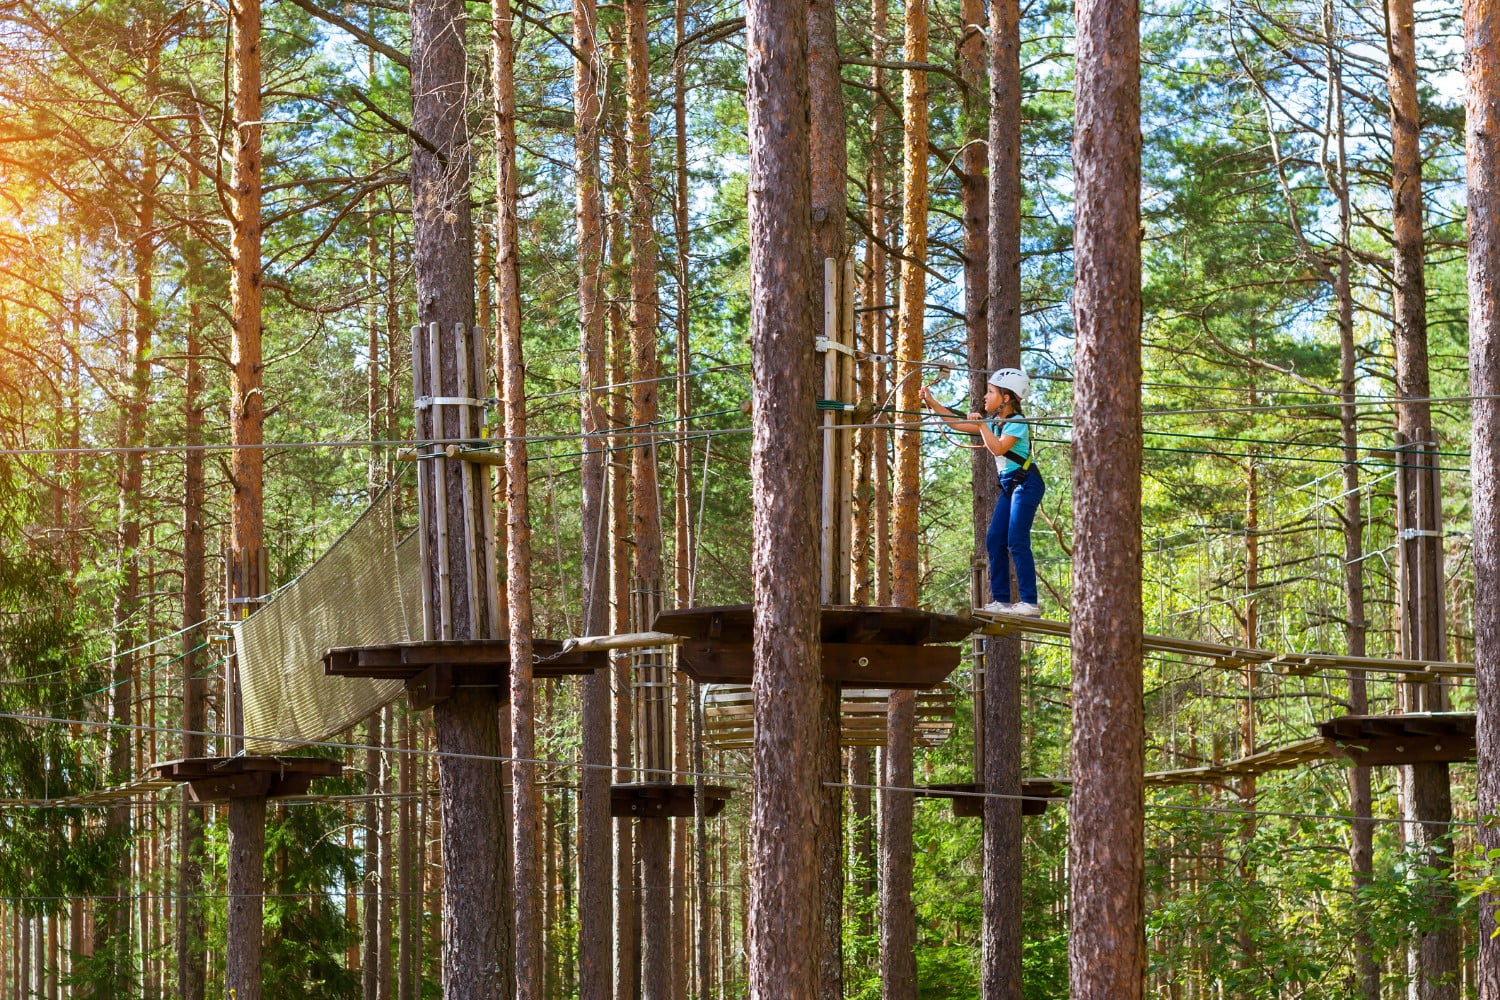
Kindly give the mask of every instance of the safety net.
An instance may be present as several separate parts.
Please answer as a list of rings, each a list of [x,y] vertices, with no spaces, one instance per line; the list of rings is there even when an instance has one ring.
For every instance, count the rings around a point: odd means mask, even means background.
[[[264,606],[234,627],[247,750],[251,754],[283,754],[292,746],[325,740],[358,722],[402,693],[402,681],[325,676],[322,656],[332,647],[376,645],[422,638],[420,563],[416,532],[403,532],[397,522],[396,489],[387,487],[344,535],[295,581],[278,591]]]

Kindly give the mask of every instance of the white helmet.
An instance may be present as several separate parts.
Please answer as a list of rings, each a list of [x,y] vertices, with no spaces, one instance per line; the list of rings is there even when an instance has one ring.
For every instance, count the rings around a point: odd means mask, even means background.
[[[1023,402],[1027,399],[1030,387],[1030,379],[1024,372],[1017,368],[1001,368],[988,377],[988,384],[1013,392]]]

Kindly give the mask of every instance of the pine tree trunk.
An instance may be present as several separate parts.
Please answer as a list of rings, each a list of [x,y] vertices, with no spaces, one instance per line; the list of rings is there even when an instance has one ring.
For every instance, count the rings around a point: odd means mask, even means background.
[[[501,348],[501,396],[505,410],[507,599],[509,615],[513,811],[515,966],[517,1000],[540,1000],[543,994],[543,951],[541,911],[542,824],[540,792],[537,785],[534,684],[532,674],[532,601],[526,400],[522,341],[517,202],[513,17],[509,0],[494,0],[492,70],[495,82],[497,243],[496,275],[497,333]]]
[[[465,9],[455,0],[411,4],[413,131],[423,139],[411,149],[412,203],[419,327],[412,358],[417,395],[471,397],[487,382],[484,340],[473,332],[475,280],[470,202],[469,145],[464,97],[467,65],[464,39]],[[442,959],[444,996],[450,1000],[508,997],[513,983],[506,929],[506,857],[501,832],[506,828],[502,768],[494,760],[503,750],[499,727],[500,699],[493,689],[461,689],[432,711],[438,755],[443,876]],[[494,638],[499,632],[499,588],[492,575],[495,546],[487,467],[459,461],[434,460],[424,464],[421,529],[426,553],[424,591],[432,597],[424,609],[429,639]],[[471,407],[444,405],[419,409],[416,432],[421,439],[442,441],[476,434]]]
[[[181,683],[183,693],[182,726],[182,755],[185,759],[204,756],[207,723],[206,696],[207,680],[200,675],[206,660],[200,648],[206,644],[206,631],[201,625],[205,617],[206,547],[206,521],[203,452],[196,447],[203,443],[202,302],[203,252],[200,242],[190,238],[185,249],[189,301],[185,338],[183,417],[184,431],[183,542]],[[191,802],[186,788],[182,789],[179,817],[177,899],[174,943],[178,993],[182,1000],[203,1000],[205,991],[205,919],[201,900],[205,851],[205,820],[203,808]],[[197,202],[199,175],[191,168],[188,176],[189,200]]]
[[[413,713],[403,712],[401,716],[401,749],[398,788],[400,796],[397,850],[400,858],[396,887],[399,894],[397,910],[398,931],[397,988],[398,1000],[417,1000],[421,975],[418,965],[420,950],[419,942],[425,905],[418,905],[414,895],[425,887],[417,859],[416,843],[421,840],[416,807],[413,797],[416,790],[415,770],[422,765],[424,759],[414,756]]]
[[[752,572],[755,609],[753,694],[755,718],[749,917],[749,995],[755,1000],[817,996],[820,983],[818,877],[815,829],[822,811],[821,770],[808,760],[809,748],[818,746],[820,670],[818,579],[805,568],[819,563],[816,490],[818,442],[815,422],[816,374],[811,340],[817,316],[812,253],[807,14],[802,0],[758,0],[747,6],[749,142],[749,203],[753,393],[753,533]]]
[[[1500,5],[1493,0],[1464,0],[1463,13],[1467,85],[1465,94],[1470,391],[1475,397],[1472,406],[1471,470],[1474,579],[1500,580],[1500,308],[1496,308],[1500,284],[1500,180],[1500,92]],[[1500,590],[1492,586],[1475,587],[1474,608],[1478,762],[1477,815],[1484,818],[1500,814]],[[1500,997],[1500,939],[1497,935],[1496,893],[1482,895],[1479,904],[1477,983],[1481,998]],[[1500,850],[1500,826],[1486,821],[1479,826],[1479,844],[1488,851]]]
[[[889,699],[886,763],[881,794],[881,969],[884,1000],[915,1000],[916,986],[912,841],[913,793],[891,789],[911,787],[914,693],[894,690]],[[915,420],[923,375],[927,238],[928,186],[928,90],[925,72],[908,70],[905,74],[903,140],[903,229],[899,341],[897,349],[897,407],[905,424]],[[910,425],[896,440],[896,474],[893,600],[897,606],[916,607],[921,599],[918,542],[922,435]],[[903,60],[909,63],[926,63],[928,54],[928,21],[925,0],[907,3]]]
[[[1324,8],[1327,60],[1333,114],[1335,163],[1329,180],[1339,204],[1339,242],[1334,287],[1340,343],[1340,437],[1344,462],[1342,480],[1344,496],[1341,520],[1344,550],[1347,649],[1350,656],[1366,656],[1367,624],[1365,606],[1364,557],[1359,451],[1354,303],[1351,280],[1352,258],[1351,240],[1352,214],[1347,158],[1342,66],[1336,44],[1336,24],[1332,0],[1327,0]],[[1356,912],[1362,914],[1354,926],[1353,945],[1357,987],[1362,1000],[1379,1000],[1380,965],[1371,936],[1367,910],[1361,894],[1370,884],[1373,876],[1373,837],[1371,771],[1366,765],[1348,768],[1351,822],[1349,853],[1352,887],[1356,895]],[[1349,677],[1348,701],[1350,714],[1365,714],[1368,710],[1365,672],[1351,671]]]
[[[692,368],[690,333],[690,280],[689,179],[687,153],[687,94],[684,59],[673,59],[674,164],[673,213],[676,250],[676,416],[674,452],[674,599],[677,607],[690,606],[692,596],[694,539],[691,522],[691,451],[690,442],[692,399],[689,375]],[[672,856],[671,895],[673,950],[672,1000],[687,1000],[689,975],[695,964],[691,936],[694,896],[688,879],[689,827],[685,817],[672,821]],[[673,677],[673,766],[678,773],[675,782],[689,769],[689,704],[694,701],[695,686],[686,674],[678,670]],[[674,5],[674,37],[679,50],[686,36],[687,1],[677,0]],[[701,813],[701,800],[695,797],[695,811]]]
[[[597,635],[609,632],[609,543],[602,533],[606,525],[606,452],[595,442],[608,426],[602,387],[608,380],[601,279],[603,264],[603,223],[600,198],[600,117],[603,104],[598,71],[597,14],[595,0],[576,0],[573,9],[573,43],[577,58],[574,68],[575,148],[577,162],[576,211],[578,238],[579,321],[581,345],[582,429],[586,437],[581,476],[583,634]],[[578,978],[580,1000],[609,1000],[612,994],[610,950],[615,899],[610,889],[611,837],[609,782],[610,738],[610,676],[605,667],[584,678],[581,711],[583,769],[580,775],[579,822]]]
[[[364,1000],[378,1000],[379,982],[379,953],[381,933],[378,897],[383,887],[379,881],[380,858],[379,843],[379,815],[377,797],[380,789],[379,778],[382,755],[380,749],[383,734],[378,710],[367,719],[364,783],[367,797],[363,807],[364,846],[363,863],[363,914],[361,968]]]
[[[872,115],[870,153],[870,222],[873,247],[871,251],[870,302],[873,312],[871,347],[877,357],[872,376],[871,399],[890,399],[890,368],[886,360],[891,342],[888,303],[889,284],[888,261],[884,245],[889,237],[885,141],[886,103],[877,100]],[[872,432],[873,579],[874,601],[877,606],[889,606],[892,599],[892,511],[889,415],[879,414]],[[873,0],[872,22],[873,52],[876,63],[885,61],[888,29],[888,0]],[[885,70],[877,64],[872,75],[875,91],[884,92]]]
[[[847,134],[840,73],[837,14],[833,0],[811,0],[806,4],[810,114],[809,144],[814,274],[821,274],[823,260],[835,261],[833,293],[837,304],[844,271],[847,196]],[[841,693],[838,684],[822,683],[820,702],[822,740],[815,751],[822,771],[822,816],[817,828],[817,847],[821,893],[819,957],[819,995],[826,1000],[840,1000],[843,994],[843,797],[841,783]],[[850,567],[838,555],[848,543],[836,536],[823,587],[829,603],[849,604]],[[823,488],[837,491],[829,509],[839,510],[853,470],[839,468]],[[820,444],[838,456],[851,454],[851,443],[837,437],[850,431],[824,432]],[[846,523],[823,524],[822,531],[841,535],[852,527]]]
[[[631,585],[633,596],[651,610],[636,617],[635,627],[647,630],[661,605],[662,557],[655,426],[658,417],[659,369],[656,348],[658,301],[651,160],[649,31],[646,0],[625,0],[631,267],[630,271],[631,425],[642,430],[631,451],[633,566]],[[643,819],[636,823],[636,839],[641,865],[641,990],[646,1000],[671,1000],[673,943],[670,880],[670,828],[666,819]],[[636,738],[643,781],[670,780],[663,772],[671,766],[666,671],[659,650],[636,656],[638,693]]]
[[[1404,598],[1401,623],[1406,657],[1441,660],[1446,657],[1443,597],[1440,493],[1435,463],[1425,460],[1433,435],[1426,323],[1420,133],[1414,16],[1411,0],[1387,0],[1393,215],[1393,298],[1398,437],[1410,449],[1400,456],[1405,474],[1398,477],[1402,525],[1419,533],[1400,542]],[[1402,769],[1402,804],[1408,839],[1416,843],[1425,863],[1438,873],[1424,895],[1424,907],[1434,919],[1425,928],[1415,929],[1407,963],[1415,981],[1415,1000],[1457,1000],[1460,958],[1455,895],[1447,880],[1452,861],[1447,839],[1452,816],[1448,764],[1428,763]],[[1442,711],[1446,705],[1441,681],[1402,685],[1404,711]]]
[[[1022,993],[1022,837],[1021,764],[1020,641],[1014,636],[987,638],[983,644],[982,724],[977,735],[982,770],[975,778],[992,796],[984,802],[983,948],[980,991],[984,1000],[1020,1000]],[[988,153],[990,180],[988,189],[985,332],[982,341],[970,330],[971,368],[997,368],[1021,364],[1020,277],[1022,181],[1020,148],[1021,142],[1020,13],[1018,3],[992,0],[989,15],[989,90]],[[986,563],[985,539],[999,488],[992,457],[976,452],[974,475],[975,561]],[[975,372],[971,389],[979,399],[987,381],[986,372]],[[963,23],[976,23],[979,11],[971,0]],[[979,74],[970,69],[975,90],[979,85]]]
[[[228,806],[228,894],[226,928],[228,947],[226,955],[225,983],[227,995],[239,1000],[260,1000],[262,993],[261,974],[266,800],[262,795],[231,799]]]
[[[1074,158],[1076,193],[1074,314],[1077,333],[1075,353],[1073,481],[1075,537],[1073,579],[1073,790],[1069,806],[1070,941],[1071,993],[1078,1000],[1137,1000],[1144,995],[1144,876],[1141,544],[1140,251],[1139,13],[1135,5],[1082,0],[1077,5]]]

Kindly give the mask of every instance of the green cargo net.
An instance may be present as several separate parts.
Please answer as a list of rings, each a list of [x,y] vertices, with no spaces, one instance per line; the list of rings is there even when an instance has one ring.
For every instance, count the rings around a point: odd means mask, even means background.
[[[402,681],[325,676],[322,656],[332,647],[373,645],[422,639],[420,559],[416,532],[401,533],[396,518],[396,489],[388,486],[345,534],[297,579],[276,593],[267,604],[234,627],[246,738],[244,751],[253,755],[284,753],[295,745],[325,740],[359,722],[403,692]]]

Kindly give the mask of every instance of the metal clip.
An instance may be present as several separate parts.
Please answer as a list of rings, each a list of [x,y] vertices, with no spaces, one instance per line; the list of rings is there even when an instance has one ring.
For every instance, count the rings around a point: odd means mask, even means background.
[[[434,406],[471,406],[484,407],[498,404],[498,399],[481,399],[469,397],[437,396],[421,396],[416,399],[415,405],[417,409],[425,409]]]
[[[825,337],[818,337],[815,341],[815,350],[819,352],[825,352],[832,350],[841,352],[852,358],[857,356],[854,348],[848,345],[831,340]]]

